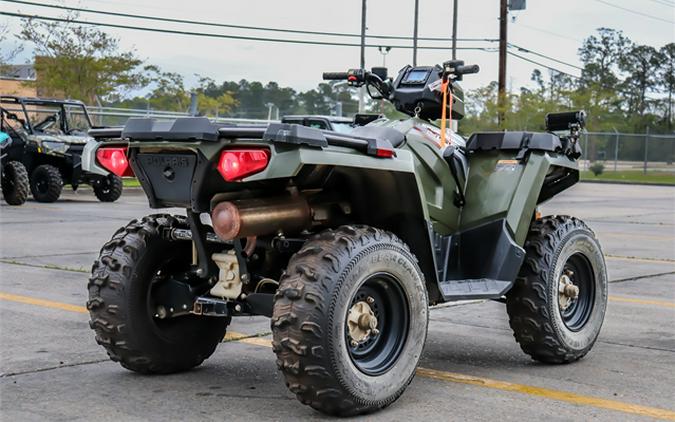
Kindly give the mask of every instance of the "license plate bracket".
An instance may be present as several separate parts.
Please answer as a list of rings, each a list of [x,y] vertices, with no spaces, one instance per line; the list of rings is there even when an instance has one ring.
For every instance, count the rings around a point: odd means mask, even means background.
[[[136,163],[141,169],[146,178],[145,182],[149,184],[156,200],[168,205],[183,205],[190,204],[190,198],[192,182],[196,166],[197,157],[191,153],[176,154],[158,153],[140,153],[136,155]]]

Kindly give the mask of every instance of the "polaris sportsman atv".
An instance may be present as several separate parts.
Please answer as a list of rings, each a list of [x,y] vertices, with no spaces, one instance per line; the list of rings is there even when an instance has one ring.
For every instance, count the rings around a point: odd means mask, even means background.
[[[394,81],[382,69],[323,74],[325,79],[345,79],[353,86],[367,86],[372,97],[386,99],[411,118],[397,121],[379,120],[344,134],[277,122],[262,127],[217,125],[204,118],[182,118],[169,122],[130,118],[125,127],[89,131],[94,137],[108,140],[101,147],[112,159],[103,165],[113,172],[132,166],[153,208],[183,207],[187,216],[156,214],[132,221],[113,235],[93,265],[87,305],[97,340],[124,368],[143,373],[172,373],[198,366],[216,350],[232,317],[254,315],[271,316],[272,346],[287,385],[301,402],[330,415],[353,415],[376,411],[394,402],[411,382],[426,339],[430,305],[465,299],[503,299],[517,343],[536,361],[565,364],[582,358],[593,347],[603,322],[607,298],[607,277],[603,255],[593,231],[573,216],[538,216],[537,205],[577,183],[578,137],[585,115],[580,111],[547,116],[548,133],[500,132],[472,134],[466,145],[443,130],[447,120],[463,118],[463,96],[456,81],[479,68],[454,61],[439,66],[403,68]],[[430,122],[441,118],[441,129]],[[560,137],[551,132],[568,131]]]
[[[6,96],[0,96],[0,107],[2,130],[8,133],[12,141],[14,156],[3,175],[8,174],[8,195],[3,192],[7,202],[13,201],[15,194],[25,179],[17,169],[19,161],[29,176],[30,191],[37,202],[54,202],[59,198],[64,184],[70,184],[75,191],[82,183],[91,185],[97,198],[104,202],[112,202],[118,199],[122,192],[122,179],[109,171],[99,175],[81,170],[81,157],[85,142],[89,140],[87,132],[92,126],[85,105],[78,101]]]

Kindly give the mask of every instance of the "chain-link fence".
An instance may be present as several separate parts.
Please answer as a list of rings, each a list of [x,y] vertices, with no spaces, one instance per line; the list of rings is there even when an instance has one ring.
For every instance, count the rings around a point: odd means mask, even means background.
[[[582,169],[591,171],[599,169],[601,164],[603,172],[641,172],[645,174],[649,172],[664,172],[675,174],[675,135],[667,135],[644,133],[640,134],[630,133],[614,133],[588,132],[583,134],[580,141],[583,152],[582,159]]]
[[[180,117],[190,117],[190,113],[152,110],[118,108],[106,107],[86,107],[92,121],[95,126],[123,126],[129,118],[146,117],[163,120],[174,119]],[[269,120],[232,118],[218,117],[208,116],[211,120],[222,123],[267,123]]]

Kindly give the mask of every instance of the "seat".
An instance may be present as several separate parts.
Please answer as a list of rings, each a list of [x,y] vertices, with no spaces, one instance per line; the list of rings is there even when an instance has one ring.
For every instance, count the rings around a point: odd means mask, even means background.
[[[360,126],[362,127],[357,127],[348,135],[359,138],[388,140],[394,148],[397,148],[403,144],[405,140],[405,135],[402,133],[392,128],[377,126]]]

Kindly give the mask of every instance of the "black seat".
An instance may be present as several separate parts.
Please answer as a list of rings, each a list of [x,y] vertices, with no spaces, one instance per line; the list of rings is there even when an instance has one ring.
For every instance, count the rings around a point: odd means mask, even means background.
[[[390,142],[393,147],[397,148],[404,143],[405,139],[404,134],[394,129],[388,127],[374,126],[360,126],[362,127],[357,127],[349,134],[355,137],[361,138],[386,140]]]

